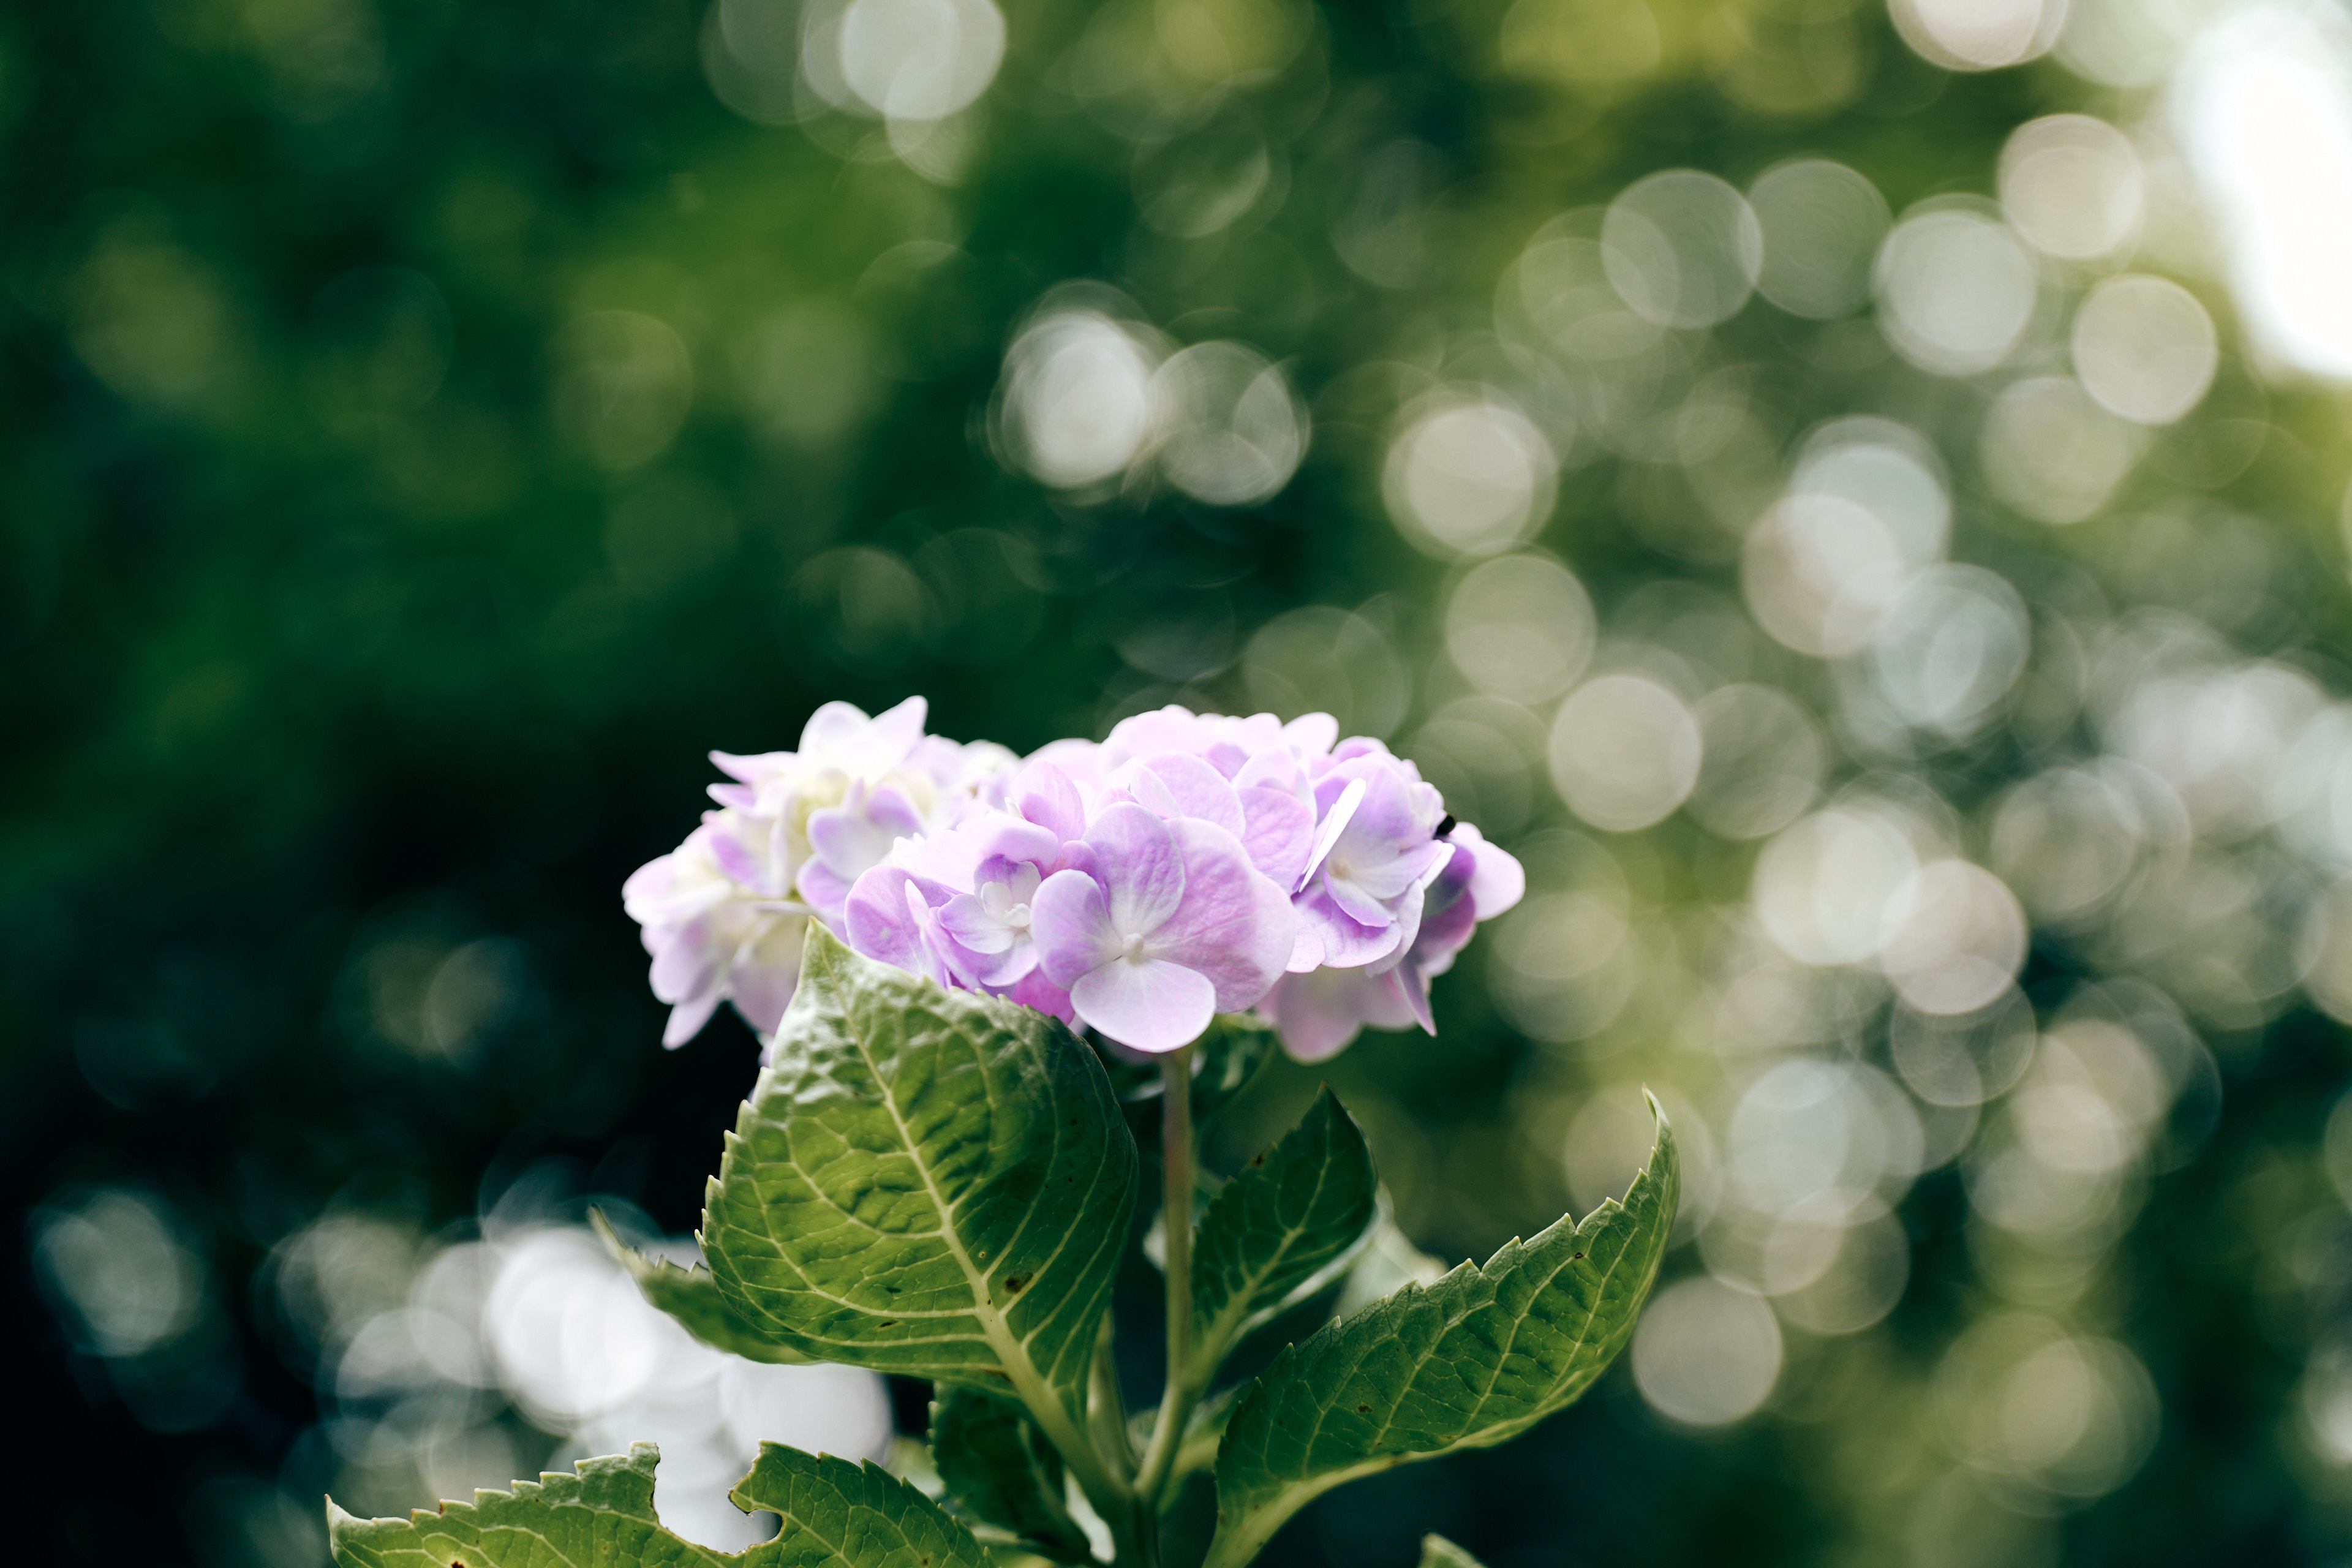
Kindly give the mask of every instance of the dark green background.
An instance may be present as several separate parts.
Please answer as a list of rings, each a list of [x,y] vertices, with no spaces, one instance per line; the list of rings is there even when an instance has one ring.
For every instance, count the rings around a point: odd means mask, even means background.
[[[456,1222],[509,1173],[550,1155],[685,1230],[754,1049],[732,1016],[669,1055],[618,885],[690,827],[710,749],[787,748],[817,702],[929,696],[935,731],[1029,748],[1180,693],[1129,656],[1160,626],[1202,647],[1185,698],[1247,710],[1234,648],[1292,606],[1360,606],[1422,668],[1445,575],[1388,523],[1377,480],[1391,395],[1345,374],[1491,329],[1494,279],[1539,225],[1655,170],[1691,165],[1738,184],[1800,151],[1850,163],[1901,209],[1937,192],[1987,192],[2003,138],[2036,113],[2144,110],[2050,63],[1967,77],[1927,67],[1870,6],[1660,4],[1661,64],[1639,79],[1575,88],[1515,77],[1496,63],[1488,0],[1327,5],[1289,70],[1200,102],[1178,140],[1255,125],[1287,159],[1287,197],[1253,233],[1186,242],[1138,219],[1135,143],[1055,76],[1089,13],[1018,0],[971,163],[949,186],[855,147],[871,126],[836,114],[805,129],[750,124],[714,97],[700,60],[703,12],[681,0],[287,5],[91,0],[9,8],[0,27],[0,1184],[26,1207],[74,1183],[147,1183],[181,1206],[210,1260],[234,1342],[208,1350],[241,1392],[200,1430],[147,1431],[43,1301],[26,1247],[10,1251],[12,1555],[24,1562],[256,1562],[201,1501],[219,1477],[279,1478],[299,1497],[332,1482],[298,1440],[321,1406],[280,1353],[250,1278],[271,1244],[334,1200]],[[2027,1536],[2071,1563],[2326,1563],[2352,1548],[2344,1482],[2294,1435],[2296,1379],[2352,1287],[2352,1235],[2313,1150],[2345,1068],[2338,1028],[2293,1008],[2226,1041],[2224,1117],[2199,1160],[2162,1175],[2108,1267],[2110,1320],[2163,1395],[2161,1436],[2134,1482]],[[1269,1563],[1403,1563],[1435,1528],[1496,1564],[1904,1563],[1906,1493],[1874,1488],[1855,1453],[1916,1412],[1918,1378],[1984,1292],[1961,1238],[1968,1198],[1948,1170],[1906,1200],[1913,1282],[1886,1326],[1801,1360],[1783,1405],[1720,1434],[1672,1429],[1618,1372],[1581,1407],[1511,1447],[1406,1471],[1327,1500],[1277,1542]],[[1316,415],[1315,446],[1295,481],[1264,507],[1223,512],[1165,493],[1058,499],[992,455],[984,416],[1011,334],[1043,291],[1069,279],[1107,281],[1181,341],[1235,337],[1284,362]],[[1544,1224],[1567,1203],[1559,1173],[1495,1155],[1535,1113],[1525,1084],[1579,1078],[1504,1026],[1468,962],[1436,992],[1444,1035],[1360,1044],[1329,1075],[1372,1127],[1416,1241],[1451,1260]],[[2320,662],[2348,624],[2332,519],[2345,463],[2339,404],[2285,380],[2268,395],[2274,437],[2225,495],[2270,552],[2268,610],[2231,637]],[[617,470],[596,460],[565,394],[567,322],[617,309],[667,321],[694,359],[692,407],[659,455]],[[1980,397],[1909,373],[1820,370],[1805,324],[1755,300],[1717,337],[1777,387],[1789,432],[1829,413],[1888,412],[1926,428],[1965,470]],[[1735,566],[1662,551],[1643,476],[1606,457],[1569,473],[1546,533],[1609,613],[1644,583],[1685,577],[1738,594]],[[370,1034],[368,996],[458,944],[496,936],[524,978],[468,1065],[420,1058]],[[2053,534],[1971,496],[1954,552],[1997,566],[2031,597],[2071,559],[2115,597],[2194,600],[2198,557],[2152,587],[2121,524]],[[859,324],[864,346],[809,397],[839,416],[814,439],[772,427],[728,366],[756,323],[814,302]],[[1409,279],[1383,288],[1349,269],[1330,241],[1359,170],[1407,137],[1444,199]],[[1671,821],[1643,840],[1664,905],[1738,896],[1751,852]],[[874,612],[809,562],[846,544],[879,547],[920,585]],[[1999,736],[1932,764],[1957,799],[1980,803],[2031,764],[2030,747]],[[1736,88],[1792,50],[1829,50],[1831,86],[1790,99]],[[2055,984],[2096,963],[2045,942],[2027,979]],[[1820,667],[1775,651],[1774,678],[1826,702]],[[1302,1100],[1312,1075],[1287,1068],[1260,1121]],[[1537,766],[1534,825],[1566,820]]]

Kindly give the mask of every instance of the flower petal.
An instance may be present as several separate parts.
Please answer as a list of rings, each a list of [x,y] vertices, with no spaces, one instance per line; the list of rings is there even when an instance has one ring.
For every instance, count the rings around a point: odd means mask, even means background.
[[[1366,790],[1364,781],[1359,779],[1349,782],[1325,813],[1308,856],[1307,864],[1293,889],[1302,888],[1322,864],[1349,826],[1361,805]]]
[[[1066,869],[1045,879],[1034,900],[1032,931],[1042,971],[1055,984],[1066,989],[1086,974],[1116,958],[1123,946],[1109,920],[1108,897],[1101,886],[1084,872]]]
[[[918,974],[929,973],[930,965],[922,951],[920,925],[908,905],[907,891],[920,881],[901,868],[884,866],[866,870],[848,891],[838,928],[852,948],[866,956]]]
[[[1128,787],[1137,801],[1163,819],[1187,817],[1211,822],[1240,839],[1245,832],[1243,806],[1232,785],[1207,760],[1179,752],[1164,752],[1143,759],[1129,775]]]
[[[673,1006],[665,1026],[662,1043],[666,1048],[676,1049],[695,1037],[708,1022],[722,999],[715,988],[707,993]]]
[[[1316,835],[1312,810],[1295,795],[1274,788],[1258,787],[1242,791],[1240,796],[1246,824],[1240,837],[1256,868],[1286,891],[1296,889],[1307,866]]]
[[[1055,984],[1039,970],[1033,970],[1002,993],[1005,997],[1021,1005],[1055,1017],[1075,1027],[1077,1020],[1067,991]]]
[[[1122,801],[1102,809],[1090,827],[1086,842],[1095,849],[1100,868],[1100,879],[1108,898],[1108,922],[1122,936],[1151,932],[1176,913],[1185,892],[1185,867],[1171,828],[1142,805]]]
[[[1184,864],[1183,899],[1178,912],[1146,939],[1145,954],[1172,961],[1204,975],[1213,984],[1219,1011],[1239,1011],[1255,1005],[1286,969],[1296,945],[1296,917],[1281,889],[1254,868],[1238,839],[1210,824],[1184,818],[1168,826],[1182,850]]]
[[[1410,937],[1394,923],[1383,928],[1370,927],[1350,918],[1321,888],[1293,901],[1298,921],[1314,925],[1323,948],[1322,963],[1330,968],[1356,968],[1394,956],[1407,945]]]
[[[652,992],[657,1000],[676,1004],[682,1003],[709,989],[715,995],[722,962],[719,945],[713,941],[709,921],[698,921],[674,931],[654,950],[649,976]]]
[[[806,916],[790,915],[764,919],[759,931],[738,950],[729,972],[728,993],[736,1009],[762,1038],[774,1034],[797,986],[807,925]]]
[[[1350,1043],[1364,1026],[1403,1028],[1415,1021],[1400,991],[1384,977],[1370,976],[1359,968],[1286,976],[1261,1008],[1274,1017],[1286,1051],[1296,1059],[1311,1064],[1330,1058]]]
[[[1181,964],[1156,959],[1129,960],[1120,956],[1084,975],[1070,989],[1071,1002],[1078,1016],[1099,1032],[1134,1049],[1158,1053],[1178,1049],[1201,1037],[1217,1011],[1216,992],[1207,977]]]
[[[1028,822],[1051,831],[1062,842],[1084,837],[1084,804],[1075,784],[1063,770],[1047,762],[1033,762],[1015,776],[1006,790],[1006,802],[1013,810]]]
[[[1005,953],[1014,944],[1015,931],[988,909],[982,900],[971,894],[957,894],[940,908],[939,919],[941,929],[960,944],[977,955],[994,955]]]
[[[1516,906],[1526,894],[1526,871],[1515,857],[1485,840],[1476,826],[1462,823],[1454,829],[1450,838],[1459,847],[1466,847],[1475,858],[1476,868],[1470,881],[1469,893],[1476,907],[1476,918],[1480,921],[1491,919]]]
[[[1337,720],[1329,713],[1311,712],[1301,716],[1282,727],[1283,741],[1302,759],[1317,758],[1328,754],[1338,741],[1339,728]]]

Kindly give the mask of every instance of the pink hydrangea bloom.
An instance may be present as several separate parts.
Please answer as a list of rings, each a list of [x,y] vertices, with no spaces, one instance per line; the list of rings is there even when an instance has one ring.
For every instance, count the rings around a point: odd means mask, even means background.
[[[717,760],[737,782],[713,790],[721,807],[687,844],[630,879],[629,910],[645,924],[656,994],[674,1005],[669,1042],[688,1037],[725,998],[768,1035],[791,995],[805,921],[823,920],[859,951],[952,986],[1003,995],[1141,1051],[1172,1051],[1198,1037],[1216,1013],[1262,1009],[1294,1056],[1319,1061],[1345,1047],[1364,1026],[1435,1029],[1428,993],[1480,922],[1511,907],[1524,892],[1518,863],[1447,815],[1436,791],[1375,740],[1341,739],[1330,716],[1234,718],[1169,707],[1122,721],[1104,742],[1056,741],[1021,764],[1000,748],[924,736],[919,699],[872,719],[841,703],[819,710],[796,752]]]
[[[711,760],[732,781],[710,787],[717,806],[678,849],[647,863],[624,884],[625,908],[642,928],[656,996],[673,1006],[663,1041],[674,1048],[698,1032],[722,1002],[730,1002],[763,1038],[773,1033],[796,986],[807,920],[838,923],[851,886],[902,837],[951,826],[973,810],[1017,764],[1011,752],[987,742],[964,745],[923,734],[926,701],[912,698],[873,718],[847,703],[827,703],[809,718],[797,752],[740,756],[714,752]]]

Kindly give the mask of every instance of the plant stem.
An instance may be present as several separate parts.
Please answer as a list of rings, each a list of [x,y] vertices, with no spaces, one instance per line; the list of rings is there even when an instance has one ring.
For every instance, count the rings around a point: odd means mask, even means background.
[[[1195,1139],[1191,1111],[1191,1071],[1195,1047],[1189,1046],[1162,1057],[1163,1200],[1167,1330],[1167,1371],[1163,1394],[1136,1485],[1139,1507],[1156,1511],[1179,1449],[1194,1395],[1188,1369],[1191,1356],[1192,1200],[1197,1181]]]
[[[1129,1438],[1127,1414],[1119,1388],[1114,1353],[1112,1316],[1106,1310],[1091,1366],[1088,1405],[1089,1427],[1094,1442],[1122,1482],[1131,1483],[1135,1473],[1135,1456]]]

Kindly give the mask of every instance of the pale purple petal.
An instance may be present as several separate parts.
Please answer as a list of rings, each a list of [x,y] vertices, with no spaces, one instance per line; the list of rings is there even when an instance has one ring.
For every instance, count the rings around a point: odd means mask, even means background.
[[[999,954],[988,955],[971,952],[950,937],[943,938],[948,957],[973,989],[999,990],[1014,985],[1039,970],[1039,954],[1034,942],[1022,941]]]
[[[1467,942],[1483,913],[1477,905],[1474,891],[1476,860],[1467,846],[1458,847],[1447,868],[1425,892],[1423,914],[1411,952],[1415,963],[1427,953],[1442,949],[1449,952]]]
[[[1251,752],[1229,777],[1236,789],[1242,791],[1258,787],[1274,788],[1287,794],[1300,794],[1304,779],[1298,761],[1286,747],[1278,744],[1272,748]]]
[[[840,930],[851,947],[866,956],[916,973],[928,973],[931,967],[921,949],[921,924],[909,910],[907,895],[909,888],[920,889],[920,881],[901,868],[885,866],[872,868],[860,877],[846,895]]]
[[[625,910],[630,918],[644,926],[676,924],[692,913],[672,910],[679,882],[676,853],[656,858],[637,868],[625,882],[623,891]],[[698,900],[701,910],[726,895],[723,886],[715,889],[716,896]]]
[[[743,784],[756,787],[765,780],[782,772],[795,761],[792,752],[774,752],[753,755],[740,755],[715,751],[709,753],[709,760],[721,771]]]
[[[1307,867],[1295,887],[1303,887],[1306,881],[1323,863],[1349,825],[1361,805],[1366,790],[1365,783],[1360,779],[1347,782],[1328,806],[1323,809],[1323,816],[1308,855]]]
[[[803,916],[778,916],[766,919],[758,931],[738,950],[730,970],[728,993],[736,1009],[761,1037],[773,1036],[796,989],[808,921]]]
[[[1007,805],[1023,818],[1053,833],[1061,842],[1083,837],[1085,830],[1084,803],[1075,784],[1063,770],[1047,762],[1033,762],[1017,774],[1006,789]]]
[[[1351,919],[1371,929],[1386,929],[1394,923],[1394,915],[1387,903],[1331,867],[1327,866],[1322,879],[1323,889],[1333,903]]]
[[[806,829],[813,852],[795,881],[812,907],[830,917],[839,910],[851,884],[864,872],[883,862],[898,838],[919,835],[921,821],[902,795],[887,786],[869,793],[855,783],[841,805],[811,813]]]
[[[838,921],[854,881],[835,872],[820,860],[813,858],[803,864],[796,879],[796,889],[804,902],[832,923]]]
[[[1468,824],[1457,825],[1450,837],[1457,846],[1465,846],[1475,858],[1475,870],[1469,882],[1469,893],[1476,907],[1476,918],[1481,921],[1494,918],[1516,906],[1525,895],[1526,878],[1523,867],[1513,856],[1485,840],[1477,828]]]
[[[657,1000],[678,1004],[716,986],[723,963],[706,921],[697,921],[674,931],[654,952],[649,975],[651,988]]]
[[[1078,1016],[1097,1031],[1135,1049],[1156,1053],[1176,1050],[1201,1037],[1217,1011],[1217,991],[1207,977],[1188,967],[1163,960],[1118,958],[1086,973],[1070,987],[1071,1003]]]
[[[968,767],[979,762],[980,755],[945,736],[919,735],[902,760],[906,766],[944,786],[952,786],[964,777]]]
[[[1282,734],[1285,742],[1295,754],[1302,758],[1318,758],[1329,752],[1338,740],[1339,727],[1336,719],[1328,713],[1315,712],[1303,715],[1283,727]]]
[[[1041,970],[1034,970],[1002,993],[1008,999],[1044,1014],[1055,1017],[1075,1027],[1078,1022],[1067,991],[1053,984]]]
[[[1056,985],[1067,989],[1084,975],[1119,956],[1123,944],[1111,924],[1108,897],[1100,885],[1083,872],[1066,869],[1044,880],[1033,903],[1032,931],[1043,973]]]
[[[1101,746],[1094,742],[1076,737],[1052,742],[1031,755],[1028,761],[1031,764],[1043,763],[1053,766],[1082,791],[1099,786],[1105,766]]]
[[[1292,901],[1299,921],[1313,925],[1323,949],[1321,964],[1333,968],[1356,968],[1396,955],[1406,946],[1404,935],[1394,922],[1382,927],[1370,927],[1350,918],[1319,888]]]
[[[1430,892],[1444,878],[1457,857],[1453,846],[1439,841],[1428,847],[1430,853],[1425,868],[1404,896],[1395,902],[1398,921],[1402,932],[1402,942],[1409,947],[1416,939],[1424,913],[1424,907]]]
[[[844,769],[856,778],[874,779],[904,763],[920,740],[927,713],[926,699],[912,697],[869,720],[862,710],[845,702],[826,702],[813,714],[801,736],[800,750],[803,761]]]
[[[1427,979],[1416,966],[1410,963],[1374,977],[1374,983],[1385,990],[1397,1005],[1409,1012],[1412,1021],[1419,1025],[1425,1034],[1434,1037],[1436,1033]]]
[[[1311,810],[1295,795],[1270,788],[1259,787],[1239,792],[1246,824],[1240,838],[1255,868],[1286,891],[1295,889],[1305,871],[1312,847],[1315,826]]]
[[[1099,859],[1101,882],[1108,898],[1108,922],[1123,937],[1151,932],[1175,913],[1185,895],[1185,865],[1171,828],[1144,807],[1129,802],[1106,806],[1092,825],[1086,839]]]
[[[1409,1027],[1415,1020],[1400,989],[1383,977],[1370,976],[1360,969],[1326,970],[1311,975],[1286,975],[1260,1008],[1274,1018],[1286,1052],[1301,1062],[1313,1063],[1328,1059],[1350,1043],[1364,1026],[1390,1028]]]
[[[1137,802],[1164,819],[1188,817],[1210,822],[1239,839],[1245,832],[1244,810],[1233,787],[1211,763],[1199,757],[1178,752],[1164,752],[1143,759],[1129,774],[1128,787]]]
[[[761,880],[761,868],[758,857],[733,833],[714,824],[707,841],[713,857],[721,869],[730,878],[747,887],[757,888]]]
[[[1036,867],[1053,863],[1064,841],[1057,830],[1002,811],[983,814],[970,820],[961,830],[971,837],[982,864],[974,873],[980,880],[994,879],[986,871],[984,862],[991,860],[1026,863]]]
[[[895,763],[908,754],[921,739],[928,714],[928,700],[915,694],[874,717],[869,732]]]
[[[1005,953],[1013,947],[1015,933],[974,894],[957,894],[940,906],[938,918],[941,928],[959,943],[977,955],[989,956]]]
[[[1199,972],[1212,984],[1218,1011],[1239,1011],[1255,1005],[1284,972],[1295,950],[1295,914],[1282,889],[1254,868],[1237,838],[1211,824],[1184,818],[1168,826],[1181,848],[1184,865],[1183,900],[1177,912],[1147,937],[1142,952]]]
[[[835,751],[855,743],[872,721],[862,710],[850,703],[835,700],[820,705],[806,721],[799,741],[799,751],[803,753]]]
[[[720,993],[715,987],[708,992],[673,1006],[666,1023],[662,1041],[666,1049],[677,1049],[698,1034],[715,1012],[721,1000]]]
[[[679,926],[702,916],[726,901],[736,891],[719,876],[710,853],[709,828],[698,828],[677,850],[649,862],[630,876],[623,889],[625,912],[643,926]]]
[[[1295,938],[1292,953],[1286,967],[1287,973],[1296,974],[1314,971],[1323,965],[1326,952],[1320,930],[1317,922],[1302,917],[1294,902]]]
[[[1138,757],[1173,752],[1202,755],[1220,739],[1217,718],[1196,715],[1182,707],[1171,704],[1156,710],[1131,715],[1114,727],[1103,744],[1104,759],[1108,766],[1115,769]]]

